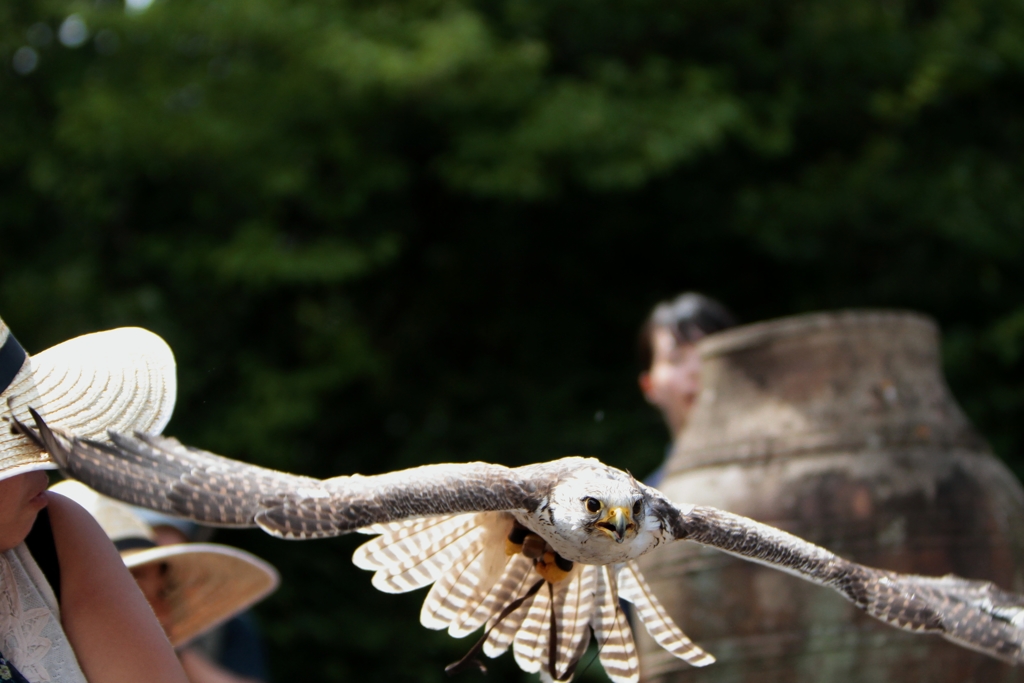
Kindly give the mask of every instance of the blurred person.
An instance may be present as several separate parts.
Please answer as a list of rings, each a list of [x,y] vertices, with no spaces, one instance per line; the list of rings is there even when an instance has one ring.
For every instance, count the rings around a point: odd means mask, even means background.
[[[259,627],[251,611],[246,610],[232,617],[224,623],[206,632],[190,643],[188,648],[180,653],[192,683],[267,683],[270,679],[264,643]],[[135,512],[154,530],[156,544],[160,546],[177,544],[206,542],[212,537],[214,530],[186,519],[177,518],[144,508],[134,508]]]
[[[738,322],[731,312],[718,301],[697,292],[685,292],[670,300],[660,302],[653,308],[640,329],[638,349],[642,369],[638,379],[640,388],[646,400],[660,411],[669,430],[672,443],[676,441],[686,426],[701,388],[700,373],[700,359],[696,346],[700,339],[710,334],[735,326]],[[664,463],[645,481],[655,487],[663,480]],[[667,453],[673,449],[670,443]]]
[[[143,330],[128,328],[81,336],[29,357],[0,319],[0,418],[4,423],[0,429],[0,680],[17,682],[106,683],[188,683],[185,674],[151,609],[109,539],[88,513],[72,501],[47,493],[47,471],[57,465],[14,425],[13,416],[28,418],[27,407],[32,407],[69,432],[101,439],[107,427],[159,433],[169,418],[176,395],[174,357],[161,338]]]
[[[199,644],[204,637],[230,623],[241,613],[273,592],[279,583],[278,574],[272,566],[247,552],[220,544],[191,542],[177,528],[179,522],[185,526],[198,526],[189,522],[159,515],[163,523],[155,530],[138,509],[104,496],[77,481],[62,481],[50,490],[75,500],[93,516],[118,549],[173,645],[178,648],[178,655],[191,683],[253,683],[263,680],[256,676],[242,674],[222,666],[208,656]]]

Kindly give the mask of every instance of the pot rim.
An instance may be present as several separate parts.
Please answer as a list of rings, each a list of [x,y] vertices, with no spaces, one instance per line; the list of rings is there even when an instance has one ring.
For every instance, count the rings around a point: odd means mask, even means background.
[[[937,322],[930,315],[907,309],[891,309],[854,308],[830,311],[807,313],[767,320],[735,327],[709,335],[698,342],[697,349],[702,360],[708,359],[782,340],[827,330],[840,330],[851,327],[862,329],[867,325],[880,325],[890,329],[895,320],[910,326],[924,327],[937,337],[939,330]]]

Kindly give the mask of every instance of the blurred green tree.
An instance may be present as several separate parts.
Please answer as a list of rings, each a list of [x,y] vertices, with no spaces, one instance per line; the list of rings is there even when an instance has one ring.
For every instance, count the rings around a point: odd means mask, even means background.
[[[710,0],[621,2],[554,0],[161,0],[134,11],[115,0],[8,0],[0,15],[0,311],[28,348],[36,350],[78,333],[130,323],[164,334],[179,356],[181,393],[171,433],[226,454],[303,473],[374,472],[425,462],[480,459],[515,464],[582,452],[642,473],[660,461],[665,439],[657,416],[639,399],[631,356],[635,329],[654,300],[691,287],[719,296],[747,320],[842,306],[899,306],[930,312],[946,329],[946,368],[957,396],[1002,457],[1022,473],[1024,386],[1024,117],[1024,6],[1008,0]],[[379,596],[347,559],[357,539],[285,546],[259,534],[223,535],[277,563],[287,581],[262,610],[280,680],[442,680],[442,667],[469,646],[417,625],[418,596]],[[520,679],[511,661],[497,661],[491,680]]]

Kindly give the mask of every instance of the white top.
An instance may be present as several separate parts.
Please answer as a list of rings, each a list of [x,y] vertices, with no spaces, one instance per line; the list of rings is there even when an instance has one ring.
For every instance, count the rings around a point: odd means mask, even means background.
[[[61,625],[59,608],[54,592],[23,542],[14,549],[0,553],[0,651],[30,682],[88,683]]]

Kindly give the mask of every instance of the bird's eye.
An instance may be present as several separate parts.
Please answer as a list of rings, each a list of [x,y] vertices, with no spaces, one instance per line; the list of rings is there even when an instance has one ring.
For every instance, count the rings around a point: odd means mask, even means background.
[[[641,512],[642,508],[642,499],[637,499],[634,503],[632,512],[634,517],[639,516]]]
[[[591,497],[587,497],[583,500],[588,511],[592,513],[596,513],[600,511],[602,504],[598,499]]]

